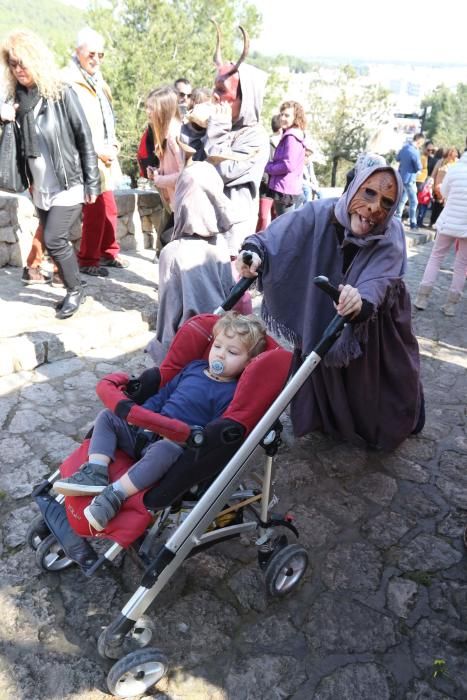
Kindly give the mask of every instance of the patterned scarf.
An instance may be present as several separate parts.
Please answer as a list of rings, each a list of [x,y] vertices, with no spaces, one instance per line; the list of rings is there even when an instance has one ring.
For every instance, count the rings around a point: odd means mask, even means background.
[[[73,56],[73,60],[77,66],[86,83],[98,97],[104,124],[105,138],[106,143],[112,145],[116,143],[115,130],[115,123],[113,111],[108,97],[104,90],[104,84],[102,76],[99,72],[92,76],[83,69],[80,64],[77,56]]]

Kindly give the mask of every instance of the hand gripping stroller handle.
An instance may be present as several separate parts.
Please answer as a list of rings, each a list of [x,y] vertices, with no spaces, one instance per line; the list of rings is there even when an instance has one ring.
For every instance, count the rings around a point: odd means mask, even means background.
[[[350,317],[344,317],[336,314],[325,330],[323,335],[314,350],[322,359],[324,356],[340,335],[345,325],[350,319]],[[336,304],[338,303],[340,294],[339,290],[331,284],[326,276],[321,275],[314,278],[313,281],[319,288],[330,296]]]
[[[338,304],[340,295],[340,291],[336,287],[330,283],[328,277],[321,275],[314,278],[313,281],[319,288],[330,296],[336,304]],[[341,318],[343,318],[345,322],[349,322],[351,320],[351,316],[346,316]]]
[[[234,286],[226,299],[222,304],[220,308],[221,310],[228,311],[233,308],[243,295],[248,289],[256,280],[256,278],[248,278],[242,277]]]

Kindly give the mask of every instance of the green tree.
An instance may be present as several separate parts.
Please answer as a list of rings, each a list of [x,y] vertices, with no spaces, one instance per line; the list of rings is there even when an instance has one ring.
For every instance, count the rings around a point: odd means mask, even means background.
[[[343,185],[345,181],[345,172],[353,165],[358,154],[365,150],[370,134],[388,121],[389,113],[388,92],[381,87],[364,83],[358,79],[356,71],[350,66],[340,67],[334,86],[324,85],[322,80],[316,79],[311,87],[309,99],[310,104],[309,127],[313,136],[320,144],[327,161],[325,165],[317,167],[316,172],[322,182],[329,182],[331,186]]]
[[[422,102],[422,108],[426,110],[427,115],[424,120],[423,127],[428,137],[441,147],[456,147],[462,151],[465,146],[467,131],[467,84],[458,84],[455,92],[443,84],[436,88],[431,95],[427,96]]]
[[[122,0],[113,0],[105,3],[95,3],[88,15],[88,23],[107,38],[105,76],[111,87],[118,121],[117,128],[122,147],[121,160],[124,171],[134,177],[136,173],[136,151],[146,120],[144,105],[145,97],[151,88],[172,82],[180,76],[187,77],[194,86],[212,86],[214,74],[213,58],[216,33],[210,17],[215,18],[223,32],[222,52],[225,59],[236,59],[242,50],[241,36],[237,28],[240,23],[246,28],[251,38],[257,36],[260,26],[260,16],[253,5],[244,0]]]
[[[67,6],[57,0],[42,0],[33,6],[30,0],[17,0],[13,3],[9,0],[0,0],[0,38],[14,29],[27,28],[39,35],[55,54],[59,65],[64,65],[69,58],[76,34],[79,28],[84,25],[84,12],[71,6]]]

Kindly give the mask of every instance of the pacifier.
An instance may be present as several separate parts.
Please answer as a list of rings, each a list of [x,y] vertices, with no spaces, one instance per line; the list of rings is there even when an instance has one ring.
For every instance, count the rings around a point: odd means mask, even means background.
[[[215,375],[220,375],[223,373],[224,369],[224,363],[220,360],[216,359],[210,363],[210,371]]]

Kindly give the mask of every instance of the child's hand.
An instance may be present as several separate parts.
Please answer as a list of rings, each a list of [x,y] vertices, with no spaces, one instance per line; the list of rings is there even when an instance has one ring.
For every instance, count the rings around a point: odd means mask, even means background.
[[[148,165],[146,169],[147,174],[147,178],[150,180],[154,180],[155,176],[156,178],[158,174],[158,170],[156,167]]]
[[[206,128],[209,117],[213,114],[215,107],[213,103],[209,102],[205,102],[196,104],[191,111],[187,112],[186,117],[187,120],[194,123],[203,128]]]

